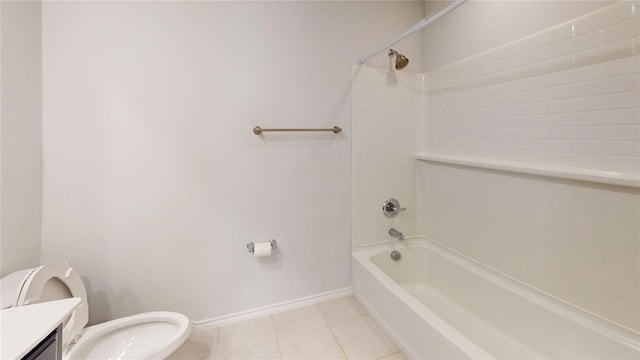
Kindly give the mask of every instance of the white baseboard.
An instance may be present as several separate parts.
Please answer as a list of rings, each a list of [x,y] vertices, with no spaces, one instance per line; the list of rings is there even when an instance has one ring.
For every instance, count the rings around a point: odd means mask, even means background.
[[[295,309],[319,303],[325,301],[341,297],[352,295],[352,288],[348,287],[314,295],[257,308],[252,309],[219,317],[192,322],[194,331],[206,330],[243,321]]]

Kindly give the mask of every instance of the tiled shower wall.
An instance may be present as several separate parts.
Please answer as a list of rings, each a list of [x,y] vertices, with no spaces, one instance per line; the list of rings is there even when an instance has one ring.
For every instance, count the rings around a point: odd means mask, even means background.
[[[388,234],[389,227],[394,227],[408,237],[414,233],[414,154],[421,149],[423,141],[423,75],[400,72],[389,69],[378,69],[367,66],[357,66],[353,68],[352,99],[352,243],[354,247],[391,239]],[[408,209],[393,219],[386,218],[382,212],[383,201],[391,197],[396,198],[401,206]]]
[[[522,164],[550,164],[561,167],[631,174],[638,174],[640,167],[640,23],[638,2],[621,2],[572,21],[428,73],[426,100],[425,153],[455,155],[471,159],[516,161]],[[640,193],[638,188],[607,185],[417,161],[417,225],[420,233],[508,275],[600,317],[637,332],[640,328],[640,245]]]
[[[621,2],[572,21],[433,71],[425,75],[400,73],[361,67],[353,71],[353,191],[352,230],[354,247],[391,238],[386,235],[389,226],[426,236],[563,301],[634,332],[640,331],[640,189],[420,161],[412,161],[412,152],[460,156],[470,159],[515,161],[524,164],[550,164],[561,167],[635,174],[640,171],[640,30],[638,2]],[[380,210],[383,200],[393,195],[410,209],[393,220],[384,219]],[[398,82],[389,81],[389,73],[396,74]]]
[[[622,2],[572,21],[532,35],[521,40],[438,69],[430,73],[427,85],[428,111],[425,150],[430,153],[439,153],[572,166],[579,166],[616,171],[637,173],[640,169],[640,155],[638,115],[640,52],[640,7],[637,2]]]

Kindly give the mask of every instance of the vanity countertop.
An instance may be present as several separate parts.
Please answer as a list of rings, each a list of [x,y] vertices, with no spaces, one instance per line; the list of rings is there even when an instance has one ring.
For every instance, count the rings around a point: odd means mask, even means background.
[[[73,311],[80,302],[80,298],[70,298],[66,299],[4,309],[0,311],[0,359],[20,359],[35,347],[61,323],[65,317]]]

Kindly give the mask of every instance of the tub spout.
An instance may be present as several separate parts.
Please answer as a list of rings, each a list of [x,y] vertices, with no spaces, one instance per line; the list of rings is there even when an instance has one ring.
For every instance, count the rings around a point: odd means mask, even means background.
[[[402,233],[397,230],[393,228],[390,228],[388,233],[392,236],[397,238],[400,240],[404,240],[404,237]]]

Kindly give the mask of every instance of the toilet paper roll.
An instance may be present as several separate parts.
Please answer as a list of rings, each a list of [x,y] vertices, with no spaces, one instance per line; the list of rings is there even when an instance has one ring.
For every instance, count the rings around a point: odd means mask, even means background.
[[[271,255],[272,248],[270,242],[259,242],[254,244],[254,257],[267,257]]]

